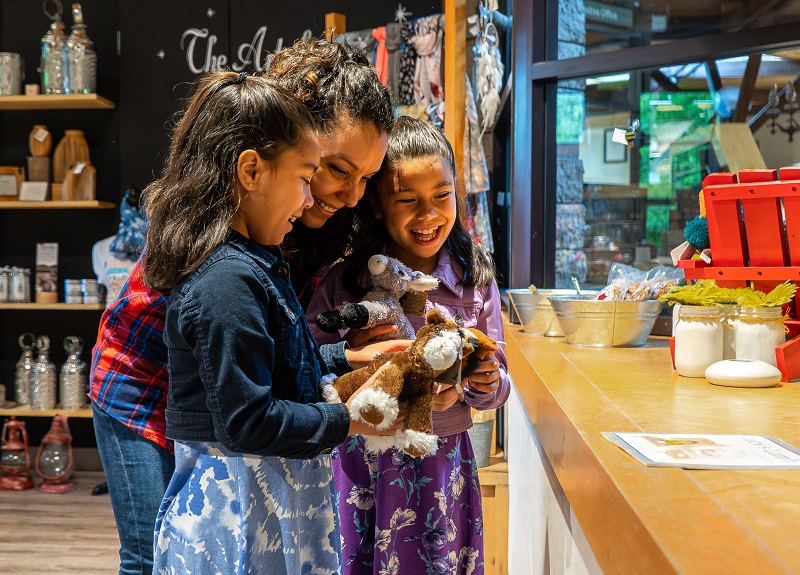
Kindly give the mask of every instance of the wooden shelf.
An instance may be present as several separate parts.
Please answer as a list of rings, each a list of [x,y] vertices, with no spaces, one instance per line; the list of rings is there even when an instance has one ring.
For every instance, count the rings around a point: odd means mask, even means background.
[[[27,406],[17,406],[15,407],[0,407],[0,416],[33,417],[53,417],[58,414],[64,414],[71,418],[92,418],[92,411],[91,407],[79,410],[62,410],[58,409],[44,410],[35,410]]]
[[[81,109],[115,109],[115,103],[97,94],[71,95],[0,96],[0,110],[42,110]]]
[[[0,209],[108,209],[116,207],[115,203],[92,200],[79,200],[69,201],[53,200],[51,201],[0,201]]]
[[[104,310],[106,306],[102,304],[79,304],[57,303],[50,304],[28,303],[0,303],[0,310],[34,310],[41,311],[48,310],[52,311],[67,310],[93,310],[100,311]]]

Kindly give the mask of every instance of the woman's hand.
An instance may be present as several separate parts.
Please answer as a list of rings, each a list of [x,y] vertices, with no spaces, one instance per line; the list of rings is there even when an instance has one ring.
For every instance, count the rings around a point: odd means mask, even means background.
[[[445,411],[461,399],[463,399],[454,385],[433,383],[436,389],[433,400],[433,412],[440,412]]]
[[[396,324],[383,324],[371,328],[357,329],[353,329],[349,330],[345,338],[352,348],[363,346],[371,341],[370,340],[378,336],[396,332],[398,328]]]
[[[492,393],[496,391],[499,385],[500,376],[499,363],[497,359],[493,357],[488,360],[480,363],[475,372],[471,374],[469,378],[465,379],[465,383],[468,384],[470,390],[482,393]]]
[[[401,430],[403,426],[404,418],[404,414],[401,408],[398,414],[396,421],[387,428],[379,430],[372,425],[363,421],[357,421],[351,418],[348,435],[359,434],[363,435],[390,436]],[[349,410],[354,398],[366,388],[371,387],[374,381],[382,371],[388,367],[389,363],[385,363],[347,400],[346,404]]]
[[[364,345],[354,348],[345,349],[345,355],[348,361],[354,370],[367,365],[373,361],[377,356],[383,353],[398,352],[407,349],[413,340],[387,340]]]

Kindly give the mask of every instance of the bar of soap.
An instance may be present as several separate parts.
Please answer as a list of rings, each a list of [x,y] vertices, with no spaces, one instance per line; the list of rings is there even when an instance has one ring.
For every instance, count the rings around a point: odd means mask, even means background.
[[[771,387],[777,385],[781,380],[782,374],[777,368],[763,361],[746,359],[735,359],[733,360],[724,360],[714,363],[706,369],[705,376],[708,382],[716,385],[734,387]]]

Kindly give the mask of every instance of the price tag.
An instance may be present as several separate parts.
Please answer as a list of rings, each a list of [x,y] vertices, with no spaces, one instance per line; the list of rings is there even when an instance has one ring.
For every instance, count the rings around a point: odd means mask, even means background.
[[[34,132],[33,137],[36,141],[41,142],[42,142],[46,139],[49,134],[49,133],[46,129],[40,128]]]
[[[74,166],[73,171],[74,174],[80,174],[83,170],[85,166],[85,163],[81,162],[79,162]]]

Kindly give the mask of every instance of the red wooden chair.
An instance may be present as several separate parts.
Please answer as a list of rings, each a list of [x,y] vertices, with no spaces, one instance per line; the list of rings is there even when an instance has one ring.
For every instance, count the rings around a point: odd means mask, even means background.
[[[738,174],[730,173],[711,174],[704,179],[702,192],[705,202],[712,261],[710,265],[701,260],[683,260],[678,263],[684,269],[687,280],[713,279],[722,287],[742,287],[752,280],[755,289],[767,292],[786,280],[791,280],[800,286],[800,168],[781,168],[779,180],[777,170],[742,170]],[[785,322],[793,339],[776,348],[776,361],[786,383],[800,375],[800,289],[789,308],[790,319]]]

